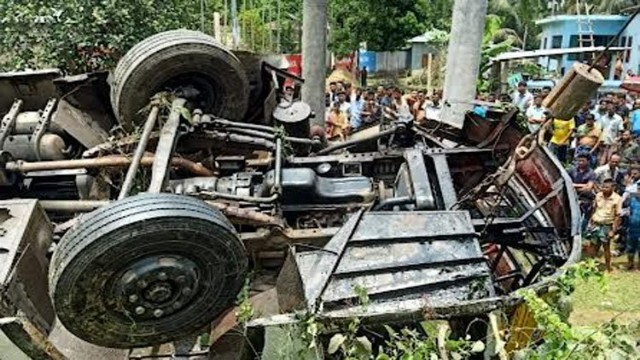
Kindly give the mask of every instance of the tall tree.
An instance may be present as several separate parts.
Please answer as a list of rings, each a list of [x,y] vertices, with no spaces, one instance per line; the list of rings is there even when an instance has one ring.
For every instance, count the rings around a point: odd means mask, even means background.
[[[429,8],[426,0],[362,0],[340,1],[333,0],[331,4],[331,11],[330,48],[339,55],[348,54],[358,49],[361,43],[366,42],[368,50],[381,51],[395,50],[405,46],[407,39],[422,34],[427,28]]]
[[[489,4],[489,13],[500,16],[503,20],[503,26],[508,29],[513,29],[518,35],[527,49],[537,48],[538,43],[536,39],[541,30],[535,22],[546,15],[548,13],[546,0],[492,0]]]
[[[596,12],[604,14],[619,14],[623,10],[631,7],[638,4],[636,0],[600,0],[593,3],[597,5],[595,8]]]

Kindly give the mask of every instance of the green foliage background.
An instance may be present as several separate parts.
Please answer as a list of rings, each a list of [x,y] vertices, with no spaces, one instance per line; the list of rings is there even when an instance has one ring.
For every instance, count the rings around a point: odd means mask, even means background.
[[[0,70],[52,67],[58,67],[71,73],[110,68],[127,49],[145,37],[161,31],[178,28],[199,29],[212,34],[213,11],[221,12],[224,26],[229,24],[229,0],[1,0],[0,5]],[[369,50],[380,51],[394,50],[404,47],[406,40],[432,29],[449,31],[454,0],[330,0],[330,19],[329,23],[330,49],[340,56],[358,49],[360,44],[366,43]],[[263,53],[296,53],[300,51],[303,0],[237,0],[242,48]],[[496,34],[502,34],[519,40],[511,43],[531,50],[538,47],[540,30],[535,21],[550,14],[546,0],[489,0],[489,13],[499,18],[503,31],[490,30]],[[635,4],[636,0],[590,0],[591,13],[616,13]],[[576,13],[576,2],[568,0],[559,12]],[[503,43],[504,38],[493,42]]]

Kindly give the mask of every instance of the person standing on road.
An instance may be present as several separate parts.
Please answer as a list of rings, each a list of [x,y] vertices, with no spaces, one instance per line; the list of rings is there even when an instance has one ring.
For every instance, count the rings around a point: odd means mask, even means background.
[[[577,143],[576,154],[585,154],[589,156],[589,162],[591,167],[595,167],[597,163],[597,155],[602,136],[602,130],[595,122],[594,114],[588,113],[585,118],[585,123],[579,126],[576,131]]]
[[[587,237],[590,241],[589,253],[591,257],[596,257],[601,245],[604,249],[604,253],[606,270],[612,272],[611,259],[611,243],[614,239],[616,235],[620,221],[622,198],[618,194],[614,192],[614,183],[612,179],[605,179],[602,185],[601,190],[595,197],[593,213],[590,220],[587,230]]]
[[[601,117],[601,122],[603,133],[602,147],[600,153],[600,164],[604,165],[613,151],[613,146],[620,133],[624,130],[623,119],[615,111],[615,105],[610,102],[607,106],[607,114]]]
[[[621,155],[621,168],[627,169],[631,164],[635,163],[640,162],[640,147],[637,142],[634,138],[630,130],[624,130],[619,141],[617,144],[617,148],[616,152]]]
[[[522,113],[526,113],[526,111],[531,104],[532,106],[533,100],[533,96],[527,89],[527,83],[523,81],[518,83],[517,89],[514,93],[512,97],[513,104],[519,108]]]
[[[636,99],[633,106],[633,109],[630,114],[629,128],[632,132],[635,137],[640,137],[640,99]]]
[[[439,121],[442,110],[442,105],[440,99],[440,94],[438,91],[434,91],[430,101],[426,101],[424,104],[425,119],[430,120],[434,120]]]
[[[579,204],[581,213],[581,232],[585,232],[592,208],[592,204],[594,196],[594,191],[596,180],[596,174],[589,168],[588,161],[588,156],[584,154],[578,154],[575,166],[569,170],[569,174],[572,180],[573,186],[578,195]]]
[[[542,105],[542,96],[537,95],[534,97],[534,101],[533,105],[528,108],[526,112],[526,116],[527,118],[529,131],[532,133],[536,133],[540,128],[543,123],[547,120],[545,115],[546,109]]]
[[[561,163],[565,163],[567,159],[567,154],[570,143],[575,127],[575,122],[573,118],[565,120],[563,119],[554,118],[551,124],[552,128],[552,137],[549,144],[550,150],[554,153]]]
[[[624,189],[624,180],[625,172],[620,168],[620,164],[621,158],[619,154],[615,153],[611,155],[608,163],[595,169],[594,172],[596,176],[598,187],[603,184],[606,179],[610,179],[614,182],[615,186],[614,191],[621,193]]]
[[[576,127],[580,127],[582,125],[586,122],[587,115],[591,113],[591,106],[590,102],[586,102],[583,106],[575,116],[574,118]]]
[[[628,258],[627,270],[631,270],[635,269],[635,258],[640,251],[640,190],[639,186],[640,182],[640,166],[634,163],[631,167],[628,179],[628,183],[623,194],[622,199],[623,208],[622,211],[622,216],[626,221],[626,251]]]
[[[360,79],[361,87],[365,88],[369,85],[367,85],[368,81],[368,71],[366,66],[365,66],[361,69],[360,74]]]

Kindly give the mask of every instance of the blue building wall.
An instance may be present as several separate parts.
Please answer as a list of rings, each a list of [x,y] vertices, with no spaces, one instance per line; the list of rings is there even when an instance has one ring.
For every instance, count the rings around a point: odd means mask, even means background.
[[[560,15],[542,19],[536,23],[542,27],[542,31],[540,39],[540,49],[564,48],[581,47],[578,41],[579,29],[578,21],[579,17],[575,15]],[[614,15],[592,15],[590,18],[596,46],[605,46],[612,36],[615,36],[622,27],[628,16]],[[540,59],[539,63],[543,66],[549,66],[551,70],[556,70],[560,72],[569,70],[575,60],[575,56],[568,55],[564,55],[555,59],[545,58]],[[633,45],[634,49],[629,66],[634,72],[638,72],[638,47],[636,44],[640,39],[640,19],[636,19],[626,31],[631,36],[633,36]],[[609,78],[611,74],[605,74],[605,77]],[[586,31],[586,25],[583,31]]]

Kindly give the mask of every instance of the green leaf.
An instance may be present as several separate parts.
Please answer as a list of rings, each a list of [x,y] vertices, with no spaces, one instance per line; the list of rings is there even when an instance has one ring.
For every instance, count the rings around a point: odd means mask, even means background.
[[[365,355],[369,355],[372,354],[372,345],[368,338],[363,336],[362,337],[358,337],[355,339],[356,345],[361,354]]]
[[[396,336],[396,331],[392,328],[389,326],[385,324],[384,327],[387,332],[388,333],[391,338],[392,336],[392,338]]]
[[[335,334],[330,340],[327,351],[328,351],[328,354],[332,355],[336,353],[342,345],[345,342],[346,338],[344,335],[340,334]]]

